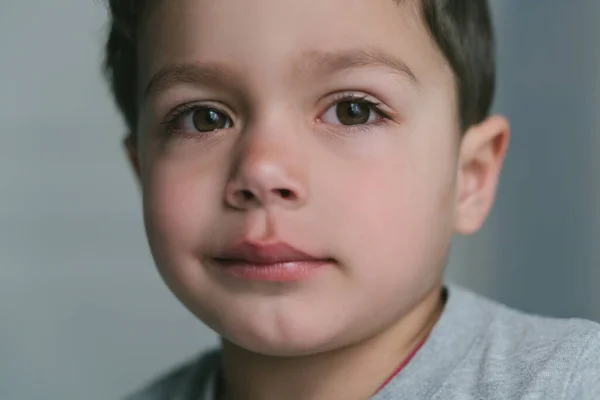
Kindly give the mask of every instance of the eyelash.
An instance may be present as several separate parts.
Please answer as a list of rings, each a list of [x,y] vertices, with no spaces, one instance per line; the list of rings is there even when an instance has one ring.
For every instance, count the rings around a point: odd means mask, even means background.
[[[171,126],[177,122],[181,118],[194,111],[195,111],[199,108],[198,105],[190,104],[184,104],[177,107],[168,114],[162,124],[167,126]]]
[[[364,94],[359,95],[355,93],[340,93],[342,94],[335,95],[333,99],[327,104],[329,104],[325,111],[338,104],[344,102],[355,102],[367,105],[379,118],[379,119],[374,122],[356,125],[338,125],[335,129],[339,128],[347,131],[356,132],[363,132],[368,131],[375,127],[385,124],[392,120],[391,116],[383,111],[381,102],[370,100],[368,95]]]
[[[355,102],[367,105],[379,118],[377,121],[369,123],[356,125],[339,125],[334,129],[339,129],[348,130],[352,132],[363,132],[371,129],[376,126],[389,122],[392,118],[380,108],[382,103],[368,99],[370,97],[366,95],[358,95],[354,93],[343,93],[335,96],[328,104],[329,104],[325,111],[338,104],[344,102]],[[211,109],[219,112],[231,119],[227,112],[216,106],[212,105],[202,105],[194,103],[187,103],[179,106],[172,110],[165,118],[161,124],[165,126],[167,131],[170,135],[187,136],[183,133],[176,133],[174,126],[179,120],[198,110]],[[197,137],[212,132],[204,132],[204,134],[196,134],[186,135]],[[319,117],[317,122],[322,122]]]
[[[168,133],[173,133],[174,129],[174,125],[181,119],[191,114],[196,111],[203,110],[215,110],[231,119],[228,115],[229,113],[218,107],[214,105],[204,104],[191,103],[187,103],[179,106],[169,112],[161,124],[167,127]]]

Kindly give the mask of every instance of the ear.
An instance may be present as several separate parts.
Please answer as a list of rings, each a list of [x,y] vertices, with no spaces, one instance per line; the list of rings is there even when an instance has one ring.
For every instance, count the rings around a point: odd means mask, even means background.
[[[457,233],[468,235],[476,232],[484,222],[492,206],[495,196],[501,169],[508,145],[509,139],[509,124],[505,118],[498,116],[491,116],[479,124],[468,129],[461,142],[458,168],[458,181],[455,221],[455,229]]]
[[[133,134],[129,134],[124,138],[123,142],[127,155],[128,160],[138,182],[140,181],[141,177],[140,170],[140,166],[138,154],[137,149],[137,143],[135,138]]]

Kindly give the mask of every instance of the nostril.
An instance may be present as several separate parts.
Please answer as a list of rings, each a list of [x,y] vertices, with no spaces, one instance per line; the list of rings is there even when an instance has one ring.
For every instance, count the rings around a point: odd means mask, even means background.
[[[241,197],[243,201],[250,201],[254,198],[254,194],[249,190],[242,190],[240,193],[240,197]]]

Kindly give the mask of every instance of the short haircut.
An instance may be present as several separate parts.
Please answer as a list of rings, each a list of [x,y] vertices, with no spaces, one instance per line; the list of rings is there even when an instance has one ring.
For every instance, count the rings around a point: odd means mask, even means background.
[[[480,122],[486,118],[490,110],[495,88],[495,60],[494,37],[488,0],[393,0],[398,3],[405,1],[419,1],[423,20],[431,36],[453,71],[456,86],[459,124],[463,132],[471,126]],[[155,0],[107,0],[110,14],[110,29],[105,48],[105,56],[104,69],[113,93],[114,98],[131,134],[137,131],[138,108],[136,99],[137,87],[137,37],[138,27],[148,3]]]

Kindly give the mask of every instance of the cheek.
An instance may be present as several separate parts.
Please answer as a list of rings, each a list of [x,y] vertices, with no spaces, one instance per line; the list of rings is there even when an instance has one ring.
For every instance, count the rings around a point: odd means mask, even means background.
[[[190,160],[178,160],[166,157],[155,159],[146,171],[143,181],[144,219],[149,245],[158,270],[167,285],[177,298],[202,320],[212,326],[214,315],[209,311],[212,298],[219,293],[210,275],[203,266],[199,256],[214,238],[215,227],[219,227],[218,212],[222,200],[220,195],[222,186],[219,174],[215,174],[214,170]]]
[[[201,244],[209,237],[212,221],[215,216],[213,203],[218,201],[218,184],[208,171],[199,171],[193,164],[169,160],[156,159],[148,170],[144,182],[143,192],[144,202],[144,215],[147,233],[151,248],[161,269],[187,264],[186,259],[193,260]]]
[[[416,157],[407,157],[403,160],[393,162],[386,165],[380,161],[373,163],[373,168],[356,171],[356,178],[344,189],[355,194],[344,214],[353,215],[354,228],[347,231],[353,236],[347,240],[351,245],[356,258],[366,258],[361,260],[369,276],[362,277],[389,283],[400,281],[410,283],[418,282],[422,276],[436,276],[442,266],[451,236],[452,196],[452,172],[451,166],[441,162],[431,166]],[[377,269],[377,274],[372,273],[372,269]]]

